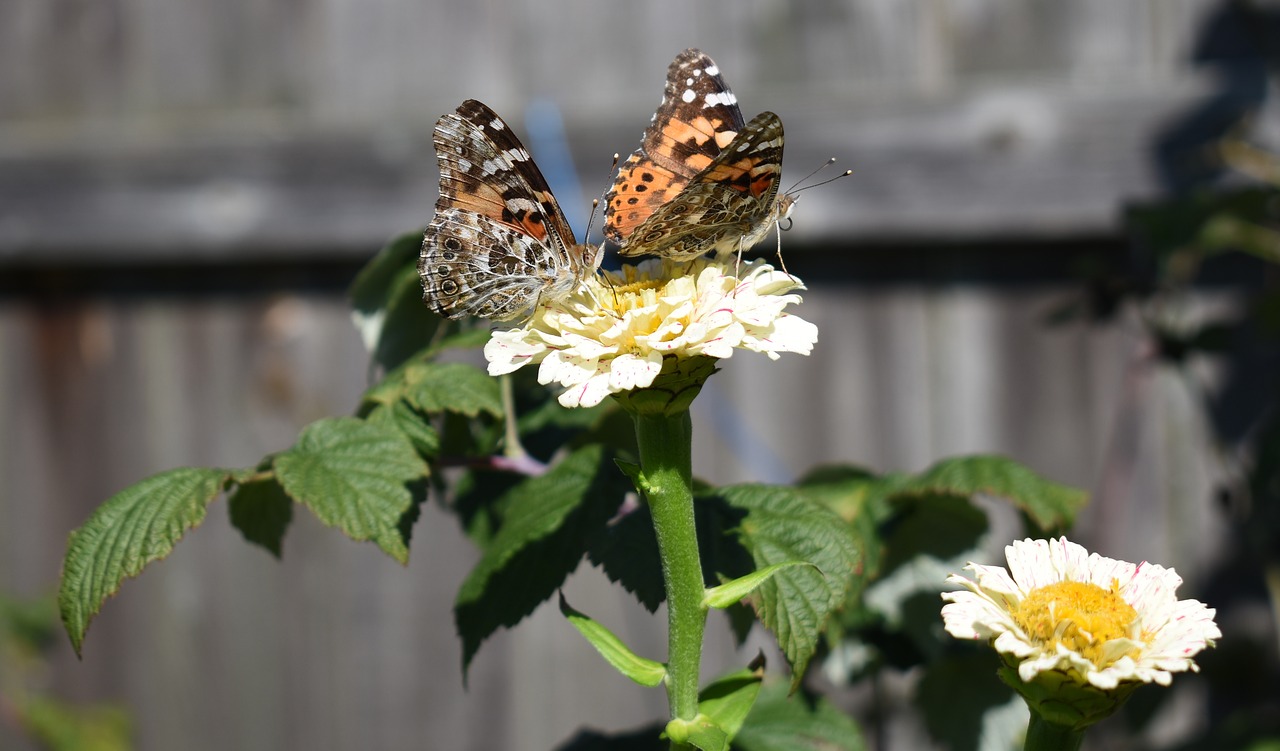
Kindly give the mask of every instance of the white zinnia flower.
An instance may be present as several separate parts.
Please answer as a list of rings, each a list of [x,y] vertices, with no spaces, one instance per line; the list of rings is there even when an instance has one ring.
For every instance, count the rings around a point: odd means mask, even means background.
[[[965,567],[976,575],[976,581],[954,574],[946,580],[966,589],[941,595],[950,602],[941,609],[946,630],[956,638],[990,640],[1011,667],[1016,664],[1018,677],[1028,683],[1051,671],[1071,682],[1109,691],[1123,684],[1154,683],[1169,685],[1172,673],[1199,669],[1192,658],[1222,635],[1213,619],[1215,611],[1195,600],[1176,600],[1175,591],[1182,581],[1174,570],[1146,562],[1137,565],[1092,554],[1064,537],[1057,540],[1022,540],[1005,547],[1009,569],[972,563]]]
[[[655,259],[588,279],[572,297],[539,308],[520,328],[494,332],[484,351],[490,375],[506,374],[530,363],[541,363],[537,379],[543,384],[558,383],[567,389],[558,399],[566,407],[597,405],[610,394],[649,387],[662,369],[664,357],[687,358],[697,357],[728,358],[738,348],[761,352],[776,360],[782,352],[810,353],[818,335],[816,326],[782,310],[802,299],[791,291],[805,288],[797,278],[775,270],[764,261],[742,262],[740,278],[734,275],[735,261],[731,254],[684,263]]]

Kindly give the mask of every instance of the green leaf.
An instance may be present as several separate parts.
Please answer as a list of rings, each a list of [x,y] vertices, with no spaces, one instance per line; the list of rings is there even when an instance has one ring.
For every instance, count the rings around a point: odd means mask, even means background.
[[[78,655],[89,624],[107,598],[115,594],[123,580],[136,576],[150,563],[165,558],[186,532],[203,521],[208,503],[218,496],[233,473],[223,469],[181,468],[157,474],[117,493],[97,508],[86,523],[70,535],[64,563],[58,601],[63,623]]]
[[[794,566],[814,566],[810,563],[805,561],[787,561],[774,564],[746,575],[706,590],[703,600],[704,607],[720,609],[725,609],[739,602],[750,594],[776,573],[780,570]]]
[[[647,506],[637,506],[613,520],[602,532],[591,539],[588,552],[591,562],[602,569],[610,580],[620,584],[628,591],[650,612],[654,612],[665,600],[665,586],[662,575],[661,562],[651,516]],[[728,507],[721,499],[711,496],[695,496],[694,507],[704,582],[711,583],[724,578],[745,575],[754,570],[754,562],[738,540],[731,535],[728,530],[736,530],[745,513]],[[620,461],[616,464],[629,477],[638,478],[639,466]],[[756,621],[747,611],[744,632]]]
[[[652,614],[665,600],[665,586],[662,578],[661,563],[651,517],[647,506],[638,506],[612,522],[589,541],[588,554],[591,562],[602,569],[610,580],[621,585],[629,592]],[[639,470],[638,466],[619,461],[618,465],[625,472],[630,469]]]
[[[463,363],[440,363],[416,359],[404,364],[388,374],[382,381],[369,389],[361,396],[367,413],[370,405],[391,405],[398,401],[405,400],[424,413],[433,414],[448,412],[474,417],[484,413],[499,418],[503,413],[498,380],[476,367]]]
[[[882,482],[878,476],[866,469],[850,465],[822,465],[812,469],[795,484],[810,497],[829,507],[847,521],[852,521],[856,518],[876,510],[878,501],[884,495],[879,489]]]
[[[866,751],[866,746],[859,728],[853,720],[821,698],[811,702],[803,694],[788,698],[786,685],[780,682],[765,687],[741,730],[734,739],[734,748],[738,751]]]
[[[829,465],[815,468],[798,482],[799,489],[807,496],[832,509],[848,523],[856,545],[861,553],[859,565],[855,570],[853,581],[841,610],[850,613],[860,608],[862,596],[870,582],[880,574],[885,553],[883,529],[895,510],[889,501],[889,493],[901,484],[902,478],[897,475],[876,476],[861,467]]]
[[[1024,466],[1004,457],[994,456],[971,456],[944,460],[908,480],[894,493],[895,497],[926,494],[949,494],[970,497],[977,494],[985,494],[1006,500],[1028,515],[1031,521],[1042,531],[1062,530],[1071,526],[1077,513],[1087,501],[1087,492],[1051,482]]]
[[[699,714],[694,720],[673,719],[666,726],[665,735],[675,743],[683,745],[690,745],[701,751],[728,751],[729,745],[729,736],[724,730],[716,725],[714,721],[705,715]]]
[[[292,501],[274,477],[269,479],[257,480],[240,485],[230,496],[228,505],[231,523],[240,531],[247,541],[261,546],[277,558],[281,558],[283,537],[292,517]]]
[[[737,735],[750,712],[760,692],[764,673],[762,658],[758,658],[759,668],[747,668],[718,678],[702,690],[699,695],[699,713],[708,717],[724,732],[729,741]]]
[[[794,566],[778,570],[751,595],[752,606],[765,626],[774,633],[793,670],[793,681],[797,686],[816,649],[819,636],[832,612],[843,602],[859,564],[860,555],[847,525],[832,511],[789,486],[740,485],[722,489],[718,494],[731,507],[746,512],[736,532],[737,538],[751,555],[757,569],[793,561],[809,562],[813,566]]]
[[[406,381],[406,397],[415,406],[424,412],[431,414],[448,411],[474,418],[482,413],[501,418],[503,413],[498,380],[476,367],[461,363],[426,363],[412,368],[408,371]]]
[[[399,431],[410,441],[419,455],[425,459],[435,458],[440,452],[440,437],[438,431],[429,421],[429,417],[404,401],[397,401],[391,404],[379,404],[363,418],[371,423],[387,426]]]
[[[611,665],[626,677],[643,686],[652,687],[659,685],[666,676],[666,667],[663,663],[638,656],[625,645],[622,641],[606,628],[570,606],[561,592],[560,601],[560,610],[567,619],[596,649]]]
[[[428,469],[411,444],[401,433],[387,427],[352,418],[337,418],[318,421],[305,428],[294,447],[274,457],[273,464],[277,478],[288,495],[309,508],[324,524],[337,528],[356,541],[371,540],[397,561],[405,563],[408,557],[406,520],[411,519],[417,508],[411,484],[427,475]]]
[[[508,491],[497,503],[506,505],[506,517],[481,558],[462,585],[455,603],[455,621],[463,643],[464,672],[483,641],[499,628],[515,625],[557,590],[581,560],[588,539],[599,532],[618,508],[629,486],[613,466],[611,457],[599,446],[587,446],[571,454],[545,474],[526,480]]]
[[[398,236],[382,249],[359,273],[349,289],[358,325],[375,361],[385,369],[391,370],[428,345],[441,326],[448,324],[427,309],[422,300],[423,293],[416,267],[424,233],[418,231]]]

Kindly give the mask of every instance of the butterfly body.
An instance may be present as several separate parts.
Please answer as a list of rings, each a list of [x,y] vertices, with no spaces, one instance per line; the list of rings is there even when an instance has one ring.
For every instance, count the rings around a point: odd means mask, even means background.
[[[471,315],[498,321],[509,321],[529,316],[538,303],[559,300],[573,293],[600,264],[600,248],[577,243],[571,228],[536,164],[506,123],[481,101],[469,100],[437,121],[433,136],[440,172],[440,193],[434,218],[425,234],[418,267],[426,303],[435,312],[450,319]]]
[[[792,209],[794,198],[778,195],[784,140],[781,119],[767,111],[745,123],[736,100],[712,59],[694,48],[680,53],[669,67],[663,99],[642,138],[641,146],[627,159],[606,198],[605,236],[619,245],[619,254],[626,256],[653,254],[686,261],[711,251],[740,251],[760,241]]]

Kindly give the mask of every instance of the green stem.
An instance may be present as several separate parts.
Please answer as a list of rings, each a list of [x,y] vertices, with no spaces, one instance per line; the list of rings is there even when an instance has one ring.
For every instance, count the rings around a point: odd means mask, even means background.
[[[702,602],[704,588],[695,526],[692,494],[691,441],[692,427],[689,411],[680,409],[672,414],[634,414],[642,469],[643,491],[650,507],[660,553],[667,598],[669,635],[667,687],[671,719],[693,720],[697,716],[700,661],[706,615]]]
[[[1084,730],[1075,730],[1067,726],[1046,721],[1037,711],[1032,710],[1030,714],[1030,721],[1024,746],[1025,751],[1079,751],[1084,735]]]

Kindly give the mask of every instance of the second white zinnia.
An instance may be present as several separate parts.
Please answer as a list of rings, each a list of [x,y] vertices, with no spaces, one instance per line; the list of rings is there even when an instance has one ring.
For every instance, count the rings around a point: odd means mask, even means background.
[[[945,593],[942,614],[947,632],[958,638],[990,640],[995,649],[1015,661],[1019,678],[1026,683],[1052,671],[1069,680],[1109,691],[1123,684],[1155,683],[1168,686],[1173,672],[1198,670],[1193,657],[1222,635],[1213,620],[1214,611],[1196,600],[1178,600],[1175,593],[1182,580],[1173,570],[1151,563],[1134,564],[1088,553],[1082,546],[1062,538],[1055,540],[1022,540],[1005,547],[1009,569],[972,563],[965,567],[975,574],[974,580],[954,574],[946,581],[964,587],[963,591]]]

